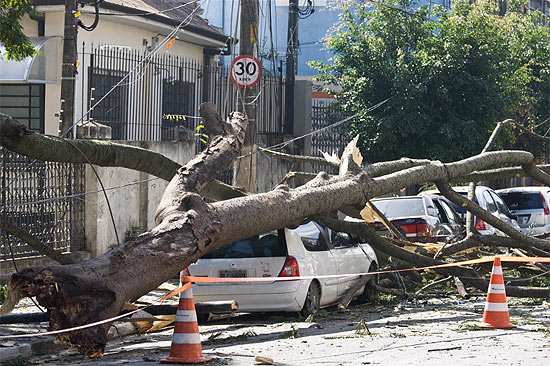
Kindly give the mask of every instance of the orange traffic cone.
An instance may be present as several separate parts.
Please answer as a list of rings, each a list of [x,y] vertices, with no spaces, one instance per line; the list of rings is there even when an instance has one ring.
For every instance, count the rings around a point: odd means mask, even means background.
[[[174,331],[172,339],[170,355],[167,359],[160,360],[161,363],[200,363],[209,361],[212,359],[203,357],[202,352],[201,343],[193,295],[191,287],[180,293],[179,303],[176,318]],[[182,277],[189,274],[182,271],[181,275]],[[189,281],[181,284],[183,285],[190,284]]]
[[[478,327],[487,328],[514,328],[515,326],[510,323],[510,319],[508,309],[500,257],[495,257],[490,280],[483,318],[481,323],[477,324]]]

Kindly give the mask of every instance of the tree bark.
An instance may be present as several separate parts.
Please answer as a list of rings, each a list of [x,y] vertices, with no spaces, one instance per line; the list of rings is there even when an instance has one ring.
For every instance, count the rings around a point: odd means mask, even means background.
[[[73,163],[90,163],[104,167],[121,167],[144,172],[168,181],[174,177],[181,165],[161,154],[142,148],[108,141],[96,140],[76,140],[47,136],[33,132],[8,115],[0,113],[0,145],[14,152],[32,158],[45,161]],[[210,184],[205,187],[201,194],[213,200],[222,200],[247,195],[246,191],[231,186],[214,179]]]
[[[210,138],[208,148],[178,170],[165,191],[156,215],[156,227],[133,240],[103,255],[80,264],[30,268],[12,276],[9,289],[23,296],[35,296],[39,302],[50,310],[50,321],[52,329],[61,329],[109,318],[119,313],[125,301],[136,299],[152,290],[209,251],[224,244],[264,232],[294,225],[304,218],[347,206],[362,205],[371,198],[394,192],[409,185],[448,180],[500,164],[532,164],[534,159],[531,153],[516,151],[505,151],[485,153],[464,160],[445,164],[437,162],[407,168],[377,177],[367,174],[368,169],[358,170],[349,158],[349,170],[336,178],[322,173],[305,185],[292,190],[283,184],[270,192],[244,196],[207,205],[198,194],[237,157],[243,143],[247,120],[239,113],[232,114],[229,121],[221,124],[212,104],[202,104],[200,111]],[[107,330],[111,324],[105,324],[59,335],[59,341],[75,346],[88,357],[101,356],[105,345]],[[416,265],[426,266],[445,262],[408,252],[383,240],[375,233],[366,231],[366,236],[374,247]],[[477,278],[474,271],[464,268],[447,268],[445,272],[462,278],[465,282],[486,288],[486,281]],[[542,297],[548,296],[548,288],[536,293]],[[510,289],[510,294],[523,293],[520,289]]]

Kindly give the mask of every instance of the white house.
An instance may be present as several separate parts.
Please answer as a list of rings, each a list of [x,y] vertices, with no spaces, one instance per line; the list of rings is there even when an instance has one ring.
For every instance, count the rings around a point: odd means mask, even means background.
[[[96,120],[104,118],[113,128],[114,138],[137,140],[142,139],[161,140],[162,115],[175,112],[166,109],[166,100],[180,97],[186,93],[198,94],[199,90],[187,91],[178,89],[186,88],[193,77],[190,72],[172,72],[181,69],[184,64],[197,70],[210,61],[211,57],[226,47],[229,37],[200,17],[198,1],[154,0],[104,0],[99,4],[99,21],[93,31],[78,30],[77,46],[78,56],[75,95],[75,121],[84,122],[95,116],[87,111],[116,84],[121,82],[106,99],[97,104]],[[42,19],[26,16],[22,22],[25,32],[43,54],[19,62],[0,60],[0,111],[12,115],[33,130],[54,135],[58,134],[61,90],[62,42],[64,31],[64,0],[35,0],[35,9],[43,15]],[[78,7],[80,14],[76,14],[83,24],[89,26],[94,23],[95,11],[93,4]],[[148,131],[141,129],[130,136],[127,125],[131,119],[151,123]],[[172,71],[159,61],[171,59]],[[179,26],[179,30],[169,39],[164,39]],[[191,101],[198,105],[197,95]]]

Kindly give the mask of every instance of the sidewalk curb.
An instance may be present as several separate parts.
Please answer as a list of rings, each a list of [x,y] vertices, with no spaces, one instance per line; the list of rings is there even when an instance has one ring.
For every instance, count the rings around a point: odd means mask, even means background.
[[[8,361],[15,358],[19,356],[25,358],[33,356],[45,354],[55,352],[66,348],[64,345],[56,344],[53,337],[49,337],[27,343],[22,343],[18,345],[10,347],[0,347],[0,362]]]

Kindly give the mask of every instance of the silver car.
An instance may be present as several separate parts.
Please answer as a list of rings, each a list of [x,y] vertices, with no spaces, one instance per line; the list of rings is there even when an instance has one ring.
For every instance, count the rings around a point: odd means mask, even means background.
[[[312,314],[321,308],[335,304],[358,279],[358,274],[374,270],[378,267],[376,255],[370,245],[362,243],[345,233],[335,232],[315,221],[308,221],[294,229],[287,228],[262,234],[217,248],[208,253],[188,267],[191,275],[205,277],[234,277],[249,278],[254,277],[273,278],[273,281],[255,282],[207,283],[196,282],[193,287],[195,301],[202,302],[236,300],[241,312],[264,312],[275,311],[300,312],[304,317]],[[363,301],[372,300],[372,286],[364,286],[358,297]],[[276,281],[276,277],[295,277],[296,280]]]
[[[489,187],[478,185],[475,190],[475,195],[474,200],[479,206],[517,230],[520,231],[520,227],[517,222],[517,217],[511,213],[508,207],[501,197],[492,189]],[[499,230],[475,216],[475,229],[482,235],[499,235],[504,236],[504,234]],[[466,197],[468,190],[468,186],[455,186],[451,188],[458,193]],[[466,215],[466,210],[455,205],[454,207],[460,215],[462,215],[464,219]],[[419,195],[434,194],[432,193],[441,194],[436,189],[419,193]]]
[[[500,197],[506,202],[512,213],[518,217],[518,223],[522,232],[528,235],[537,236],[547,236],[550,232],[550,211],[548,203],[550,196],[550,188],[546,187],[541,187],[533,186],[531,187],[520,187],[497,190]]]

